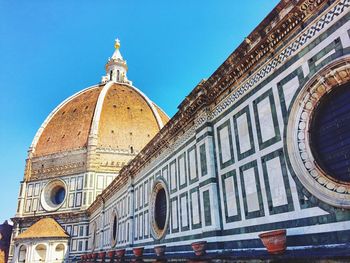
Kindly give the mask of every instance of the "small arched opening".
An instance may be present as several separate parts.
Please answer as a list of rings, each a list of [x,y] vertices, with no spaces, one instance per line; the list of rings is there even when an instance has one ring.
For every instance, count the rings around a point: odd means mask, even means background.
[[[35,262],[46,262],[47,249],[45,245],[44,244],[40,244],[35,247],[35,253],[34,258]]]
[[[56,262],[63,262],[64,258],[65,250],[65,246],[62,244],[58,244],[55,248],[55,254],[54,258]]]
[[[21,263],[27,262],[26,259],[27,251],[27,247],[25,245],[21,245],[18,253],[18,262]]]

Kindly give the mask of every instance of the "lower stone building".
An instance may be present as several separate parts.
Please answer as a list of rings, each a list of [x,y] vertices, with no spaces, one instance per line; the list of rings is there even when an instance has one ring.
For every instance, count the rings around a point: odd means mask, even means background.
[[[96,192],[89,180],[89,170],[81,179],[82,193],[94,192],[92,203],[82,202],[84,210],[63,212],[59,206],[52,214],[50,207],[66,196],[71,186],[60,176],[43,188],[40,201],[43,208],[41,215],[20,213],[16,216],[13,237],[11,260],[16,263],[24,252],[16,248],[27,244],[21,237],[27,235],[34,221],[54,218],[53,225],[63,227],[67,243],[60,239],[65,251],[65,261],[76,261],[80,255],[125,249],[128,257],[132,255],[132,248],[143,247],[145,256],[152,257],[154,246],[165,245],[168,257],[192,257],[191,242],[207,241],[207,253],[213,257],[240,255],[247,260],[267,254],[258,234],[277,229],[285,229],[287,234],[287,252],[292,251],[295,258],[306,256],[305,250],[314,257],[348,256],[350,217],[350,165],[349,161],[350,145],[350,36],[350,0],[317,1],[301,0],[296,1],[281,1],[274,9],[208,79],[200,82],[179,106],[179,110],[136,156],[129,163],[119,170],[117,175],[103,191]],[[30,199],[28,195],[30,180],[25,179],[26,188],[20,195],[20,207]],[[120,85],[119,74],[112,71],[105,86]],[[26,246],[28,250],[42,250],[36,242],[34,247]],[[153,104],[159,115],[157,121],[165,115]],[[122,140],[131,135],[122,134]]]

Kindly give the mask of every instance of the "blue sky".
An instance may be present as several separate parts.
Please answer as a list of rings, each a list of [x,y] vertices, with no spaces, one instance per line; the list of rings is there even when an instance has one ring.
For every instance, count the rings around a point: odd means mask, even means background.
[[[0,0],[0,136],[1,140],[0,155],[1,182],[0,199],[0,222],[15,215],[19,183],[23,178],[24,167],[27,151],[36,132],[48,114],[67,97],[84,88],[99,82],[104,73],[104,65],[113,52],[114,39],[118,37],[121,41],[121,52],[129,67],[128,78],[152,100],[171,116],[175,114],[177,107],[185,97],[201,79],[208,78],[270,11],[279,2],[275,0],[264,1],[258,0],[243,1],[233,0],[192,0],[180,0],[172,1],[156,0],[142,1],[130,0],[126,1],[58,0],[8,1]]]

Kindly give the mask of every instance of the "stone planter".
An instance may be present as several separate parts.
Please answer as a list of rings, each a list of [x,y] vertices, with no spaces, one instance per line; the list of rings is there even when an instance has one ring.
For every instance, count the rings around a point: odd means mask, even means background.
[[[154,249],[155,253],[157,257],[161,257],[164,256],[166,248],[166,245],[158,245],[160,246],[155,246]]]
[[[99,254],[99,258],[102,259],[104,259],[106,255],[106,252],[100,252]]]
[[[115,254],[115,251],[113,250],[109,251],[107,253],[109,259],[113,259]]]
[[[267,251],[271,254],[281,254],[285,252],[286,248],[286,231],[287,230],[283,229],[282,230],[278,230],[266,232],[259,235],[260,239],[261,239],[263,244],[267,249]]]
[[[195,242],[191,244],[192,248],[196,255],[197,256],[201,256],[205,254],[206,249],[207,241],[197,241],[199,242]]]
[[[115,251],[115,254],[117,258],[121,258],[124,257],[126,249],[119,249]]]
[[[133,248],[133,253],[135,256],[136,257],[142,257],[143,253],[144,247],[135,247],[137,248]]]

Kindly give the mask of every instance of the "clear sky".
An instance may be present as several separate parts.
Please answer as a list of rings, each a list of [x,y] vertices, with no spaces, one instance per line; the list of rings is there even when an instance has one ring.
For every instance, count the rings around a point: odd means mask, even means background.
[[[158,0],[141,1],[131,0],[124,1],[116,0],[93,1],[89,0],[31,0],[0,0],[0,136],[1,140],[0,155],[0,222],[15,215],[19,183],[22,179],[27,151],[36,132],[48,114],[67,97],[84,88],[99,82],[104,74],[104,65],[113,52],[114,39],[118,37],[121,41],[121,52],[129,67],[128,78],[152,100],[172,117],[177,110],[177,106],[202,78],[208,78],[272,9],[279,2],[275,0],[251,0],[247,1],[235,0],[178,0],[174,1]]]

